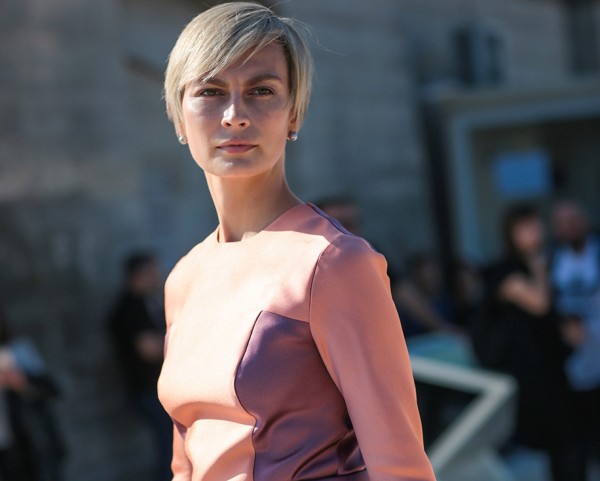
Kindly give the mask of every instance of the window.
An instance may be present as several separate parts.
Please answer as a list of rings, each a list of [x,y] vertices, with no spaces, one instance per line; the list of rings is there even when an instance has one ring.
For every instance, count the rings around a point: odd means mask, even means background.
[[[505,46],[504,40],[497,32],[478,24],[470,24],[457,30],[455,36],[455,44],[457,59],[457,72],[460,80],[465,86],[475,87],[495,85],[502,83],[506,79]]]

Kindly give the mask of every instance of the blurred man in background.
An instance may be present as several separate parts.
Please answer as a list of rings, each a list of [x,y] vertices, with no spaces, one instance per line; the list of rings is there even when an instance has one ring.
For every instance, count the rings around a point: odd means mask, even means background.
[[[172,423],[160,404],[157,395],[157,382],[163,361],[165,329],[164,308],[161,301],[163,284],[158,261],[153,254],[140,252],[130,255],[124,265],[125,282],[112,310],[109,321],[109,327],[134,407],[141,413],[152,430],[156,444],[158,465],[155,479],[163,481],[171,478],[170,466],[172,443]]]
[[[563,201],[556,204],[553,211],[553,229],[557,244],[551,266],[551,277],[555,292],[557,310],[562,319],[562,332],[565,342],[574,348],[566,363],[566,370],[569,382],[575,393],[579,415],[581,435],[591,441],[598,456],[600,452],[600,240],[591,233],[588,216],[580,205],[572,201]]]

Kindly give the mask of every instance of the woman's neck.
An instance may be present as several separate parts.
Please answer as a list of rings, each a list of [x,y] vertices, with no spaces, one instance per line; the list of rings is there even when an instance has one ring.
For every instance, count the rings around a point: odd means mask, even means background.
[[[230,178],[217,177],[210,174],[206,175],[209,188],[217,213],[219,221],[219,242],[236,242],[252,237],[262,230],[283,213],[302,202],[291,192],[283,174],[278,176],[276,172],[271,172],[262,176]]]

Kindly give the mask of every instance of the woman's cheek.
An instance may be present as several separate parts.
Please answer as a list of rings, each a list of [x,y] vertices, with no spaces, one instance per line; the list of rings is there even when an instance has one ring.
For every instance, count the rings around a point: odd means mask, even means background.
[[[190,115],[199,120],[212,118],[219,112],[220,104],[218,101],[212,99],[208,100],[200,98],[190,98],[186,103],[186,109]],[[221,106],[221,113],[223,112],[223,108]]]

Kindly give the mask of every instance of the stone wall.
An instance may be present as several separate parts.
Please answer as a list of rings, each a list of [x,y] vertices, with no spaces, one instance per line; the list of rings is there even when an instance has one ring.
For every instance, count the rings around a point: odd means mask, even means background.
[[[191,204],[199,204],[200,182],[190,186],[194,174],[197,181],[203,180],[169,132],[161,101],[161,83],[138,66],[128,51],[130,44],[126,7],[117,1],[88,2],[84,0],[30,0],[0,3],[0,104],[3,115],[0,124],[0,221],[1,297],[15,333],[31,337],[40,349],[64,391],[55,408],[68,445],[67,474],[68,480],[91,480],[144,479],[143,472],[150,463],[147,434],[128,408],[105,330],[106,311],[120,282],[120,260],[133,248],[155,248],[162,254],[166,269],[192,244],[189,237],[202,235],[202,215],[195,226],[189,221]],[[178,17],[177,29],[184,21]],[[162,138],[164,147],[156,148]]]

